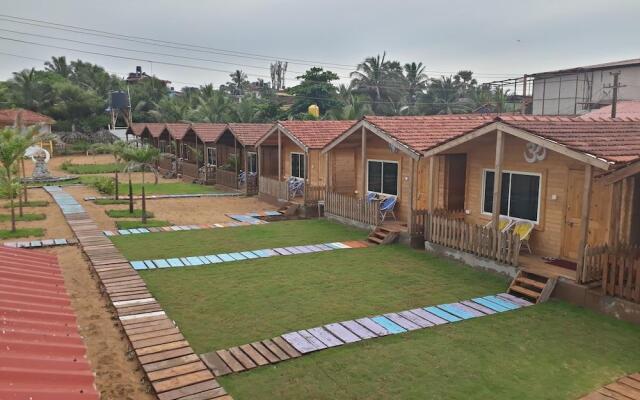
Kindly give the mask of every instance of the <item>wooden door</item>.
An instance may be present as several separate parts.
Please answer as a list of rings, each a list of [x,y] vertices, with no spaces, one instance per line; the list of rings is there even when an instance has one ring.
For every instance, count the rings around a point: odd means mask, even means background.
[[[467,164],[466,154],[449,154],[445,156],[446,196],[445,206],[447,210],[453,210],[457,211],[465,209],[466,166]]]
[[[580,237],[580,230],[584,184],[584,170],[569,170],[567,185],[567,196],[565,208],[565,223],[562,246],[562,257],[569,260],[576,261]],[[589,223],[588,244],[601,244],[606,242],[608,231],[608,212],[610,204],[610,187],[602,185],[596,181],[592,186],[591,197],[591,205],[589,219]]]
[[[335,149],[332,154],[333,172],[333,188],[334,192],[352,194],[356,189],[356,170],[355,151],[352,149]]]

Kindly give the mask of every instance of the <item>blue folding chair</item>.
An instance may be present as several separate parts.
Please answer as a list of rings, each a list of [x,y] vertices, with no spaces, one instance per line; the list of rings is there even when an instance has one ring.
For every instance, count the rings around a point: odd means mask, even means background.
[[[397,202],[397,196],[387,196],[380,204],[379,210],[380,212],[381,222],[383,222],[388,214],[392,215],[394,220],[396,220],[396,217],[394,213],[394,209]]]
[[[377,199],[378,195],[378,194],[374,192],[368,191],[366,196],[366,200],[369,204],[370,203]]]

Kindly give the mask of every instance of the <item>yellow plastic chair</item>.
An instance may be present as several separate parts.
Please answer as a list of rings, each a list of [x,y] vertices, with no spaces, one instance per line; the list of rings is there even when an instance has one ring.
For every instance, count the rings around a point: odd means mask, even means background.
[[[532,251],[529,242],[530,237],[534,227],[533,223],[529,221],[519,221],[514,224],[513,229],[514,233],[518,235],[521,241],[521,244],[526,246],[530,254],[532,254]]]
[[[515,222],[513,220],[507,217],[502,217],[502,215],[499,219],[499,231],[501,232],[505,232],[509,230]],[[493,221],[489,221],[485,226],[485,228],[489,228],[493,226]]]

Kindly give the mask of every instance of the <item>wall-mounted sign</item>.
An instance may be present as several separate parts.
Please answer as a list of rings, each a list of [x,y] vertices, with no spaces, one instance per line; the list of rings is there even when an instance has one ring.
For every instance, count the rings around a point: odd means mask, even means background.
[[[547,153],[547,149],[540,145],[534,143],[528,142],[525,147],[524,156],[525,160],[529,163],[534,163],[542,161],[546,158]]]

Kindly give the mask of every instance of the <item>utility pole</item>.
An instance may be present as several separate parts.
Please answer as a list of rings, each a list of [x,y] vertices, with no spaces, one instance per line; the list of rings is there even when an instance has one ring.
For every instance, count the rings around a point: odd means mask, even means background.
[[[617,71],[618,72],[609,72],[613,77],[613,85],[605,86],[605,88],[613,88],[612,96],[611,119],[616,117],[617,108],[618,94],[618,89],[626,85],[619,85],[619,76],[621,72]]]

